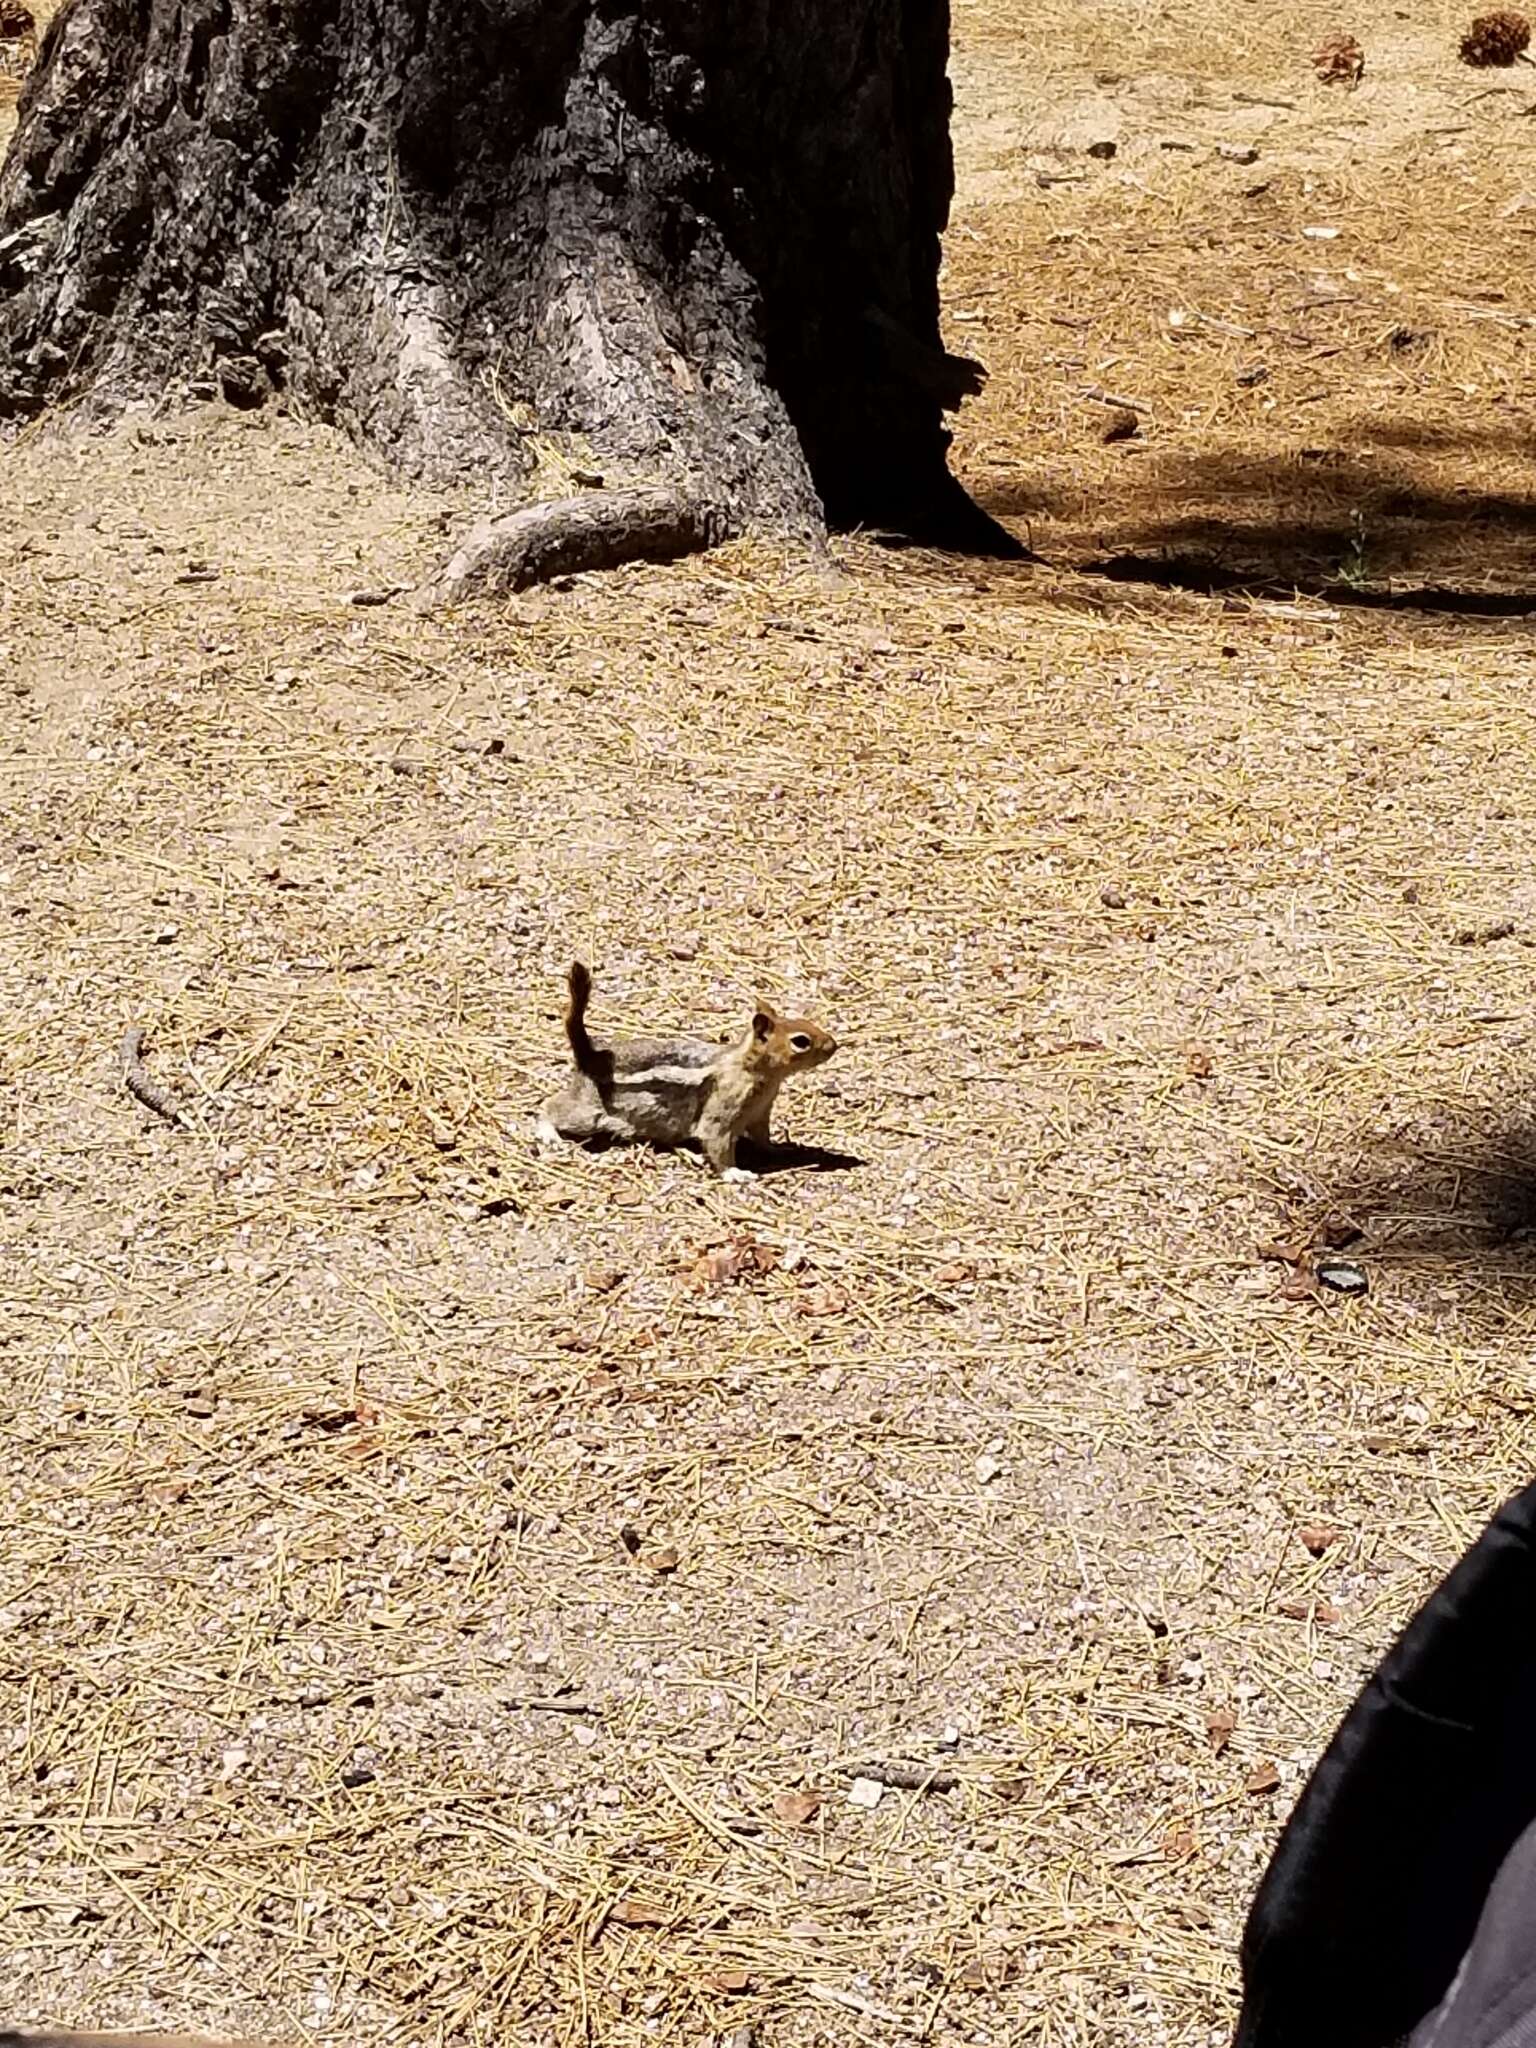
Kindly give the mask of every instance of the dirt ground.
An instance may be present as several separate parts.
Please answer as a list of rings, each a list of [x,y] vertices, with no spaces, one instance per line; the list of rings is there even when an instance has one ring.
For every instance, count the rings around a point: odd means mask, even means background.
[[[1196,2048],[1231,2028],[1241,1915],[1291,1799],[1365,1670],[1533,1456],[1536,1164],[1529,950],[1536,941],[1531,242],[1533,84],[1460,68],[1448,8],[1091,5],[1025,14],[961,0],[955,64],[960,193],[946,250],[949,333],[993,373],[956,437],[964,479],[1045,561],[999,568],[843,540],[830,573],[756,544],[426,621],[375,597],[438,561],[467,506],[398,492],[325,432],[213,408],[74,445],[37,431],[5,450],[0,515],[1,1422],[12,1529],[0,1555],[0,2010],[9,2021],[176,2025],[330,2043],[991,2043]],[[845,1044],[782,1108],[803,1156],[741,1188],[654,1153],[539,1155],[531,1113],[560,1070],[560,978],[574,951],[593,960],[604,1026],[733,1028],[758,988],[823,1016]],[[1256,1249],[1349,1224],[1368,1295],[1319,1294]],[[128,1097],[116,1053],[131,1023],[186,1111],[178,1129]],[[1357,91],[1318,85],[1309,52],[1340,25],[1367,49]]]

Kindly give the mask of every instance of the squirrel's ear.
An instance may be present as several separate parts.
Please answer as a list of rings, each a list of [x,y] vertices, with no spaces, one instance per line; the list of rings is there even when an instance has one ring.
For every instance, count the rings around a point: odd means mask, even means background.
[[[779,1020],[776,1013],[767,1002],[760,999],[752,1020],[753,1036],[759,1041],[768,1040]]]

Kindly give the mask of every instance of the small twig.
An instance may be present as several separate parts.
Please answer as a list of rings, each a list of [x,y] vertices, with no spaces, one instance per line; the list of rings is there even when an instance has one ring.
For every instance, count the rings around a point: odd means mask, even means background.
[[[955,1789],[959,1782],[957,1774],[942,1766],[900,1761],[866,1763],[843,1767],[848,1775],[860,1776],[894,1790],[946,1792]]]
[[[603,1709],[586,1701],[543,1697],[514,1698],[504,1703],[510,1711],[527,1711],[602,1718]]]
[[[181,1107],[172,1093],[149,1076],[143,1064],[144,1031],[140,1026],[129,1027],[123,1039],[120,1054],[122,1077],[129,1092],[146,1107],[175,1125],[182,1126],[185,1120]]]
[[[1153,409],[1150,404],[1121,394],[1108,391],[1098,385],[1080,386],[1079,395],[1085,399],[1134,413],[1151,415]]]
[[[856,1994],[811,1980],[805,1984],[805,1990],[819,1999],[895,2027],[905,2032],[916,2032],[915,2023],[905,2016],[878,2005]]]

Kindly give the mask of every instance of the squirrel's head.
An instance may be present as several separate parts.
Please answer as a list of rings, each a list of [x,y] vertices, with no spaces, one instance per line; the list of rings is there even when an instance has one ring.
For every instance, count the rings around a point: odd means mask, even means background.
[[[838,1050],[837,1041],[829,1031],[809,1018],[784,1016],[760,998],[751,1025],[753,1048],[763,1063],[786,1073],[806,1070],[822,1064]]]

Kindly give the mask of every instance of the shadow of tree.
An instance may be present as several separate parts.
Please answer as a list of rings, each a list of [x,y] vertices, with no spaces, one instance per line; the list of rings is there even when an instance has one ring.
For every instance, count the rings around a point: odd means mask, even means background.
[[[1286,1236],[1323,1247],[1343,1223],[1360,1234],[1347,1253],[1370,1264],[1426,1271],[1475,1270],[1485,1302],[1503,1315],[1527,1318],[1536,1302],[1536,1119],[1490,1105],[1464,1104],[1437,1130],[1366,1139],[1355,1157],[1314,1177],[1305,1188],[1285,1189],[1289,1211]]]
[[[1530,492],[1461,480],[1480,459],[1506,471],[1536,445],[1515,430],[1501,443],[1483,431],[1459,439],[1442,429],[1405,422],[1371,422],[1370,445],[1318,447],[1258,458],[1245,452],[1162,455],[1144,448],[1124,475],[1128,488],[1101,508],[1098,551],[1075,566],[1105,579],[1210,594],[1232,593],[1283,599],[1306,594],[1339,605],[1499,617],[1536,613],[1536,461]],[[977,497],[997,517],[1048,515],[1039,491],[1009,481]]]

